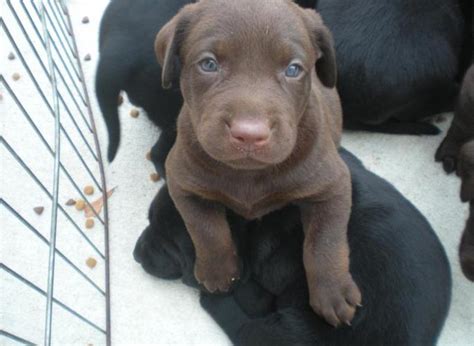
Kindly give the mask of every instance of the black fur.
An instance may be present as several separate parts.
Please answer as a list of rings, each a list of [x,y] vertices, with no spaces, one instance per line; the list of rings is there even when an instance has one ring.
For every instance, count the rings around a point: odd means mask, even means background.
[[[108,158],[111,162],[115,157],[120,143],[120,129],[117,100],[121,90],[125,91],[132,103],[143,108],[152,122],[162,129],[162,134],[158,142],[152,149],[152,159],[159,173],[164,176],[164,169],[163,164],[169,151],[174,143],[176,135],[175,130],[176,118],[182,105],[182,97],[178,87],[170,90],[164,90],[161,85],[161,68],[157,61],[154,50],[154,41],[157,33],[179,10],[184,5],[193,1],[187,0],[113,0],[108,6],[103,16],[100,27],[99,42],[100,57],[96,77],[96,92],[100,107],[107,126],[109,137]]]
[[[458,0],[392,0],[388,1],[372,0],[318,0],[316,8],[333,34],[336,45],[336,51],[338,70],[338,89],[342,102],[346,127],[397,134],[437,134],[440,130],[433,125],[419,122],[425,118],[441,112],[452,110],[459,85],[455,82],[459,72],[465,25]]]
[[[298,209],[290,206],[266,216],[258,221],[247,222],[229,212],[228,217],[240,256],[244,261],[243,276],[231,295],[201,295],[201,304],[225,331],[234,344],[251,345],[435,345],[450,306],[451,286],[450,269],[444,250],[429,224],[413,205],[397,192],[393,186],[365,169],[355,157],[343,149],[341,154],[351,170],[353,185],[353,206],[348,235],[351,252],[351,272],[363,295],[363,307],[359,308],[351,327],[333,328],[312,312],[308,304],[308,294],[302,260],[302,233]],[[150,224],[139,238],[134,253],[135,258],[149,274],[174,280],[181,276],[186,284],[198,287],[193,275],[194,251],[191,240],[165,186],[161,190],[150,208]]]

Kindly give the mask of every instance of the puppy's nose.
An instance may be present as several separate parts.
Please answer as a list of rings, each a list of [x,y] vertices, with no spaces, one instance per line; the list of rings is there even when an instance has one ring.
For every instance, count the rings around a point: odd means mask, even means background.
[[[271,131],[269,125],[265,120],[253,119],[236,119],[231,122],[230,128],[231,140],[235,143],[239,145],[243,145],[247,149],[256,149],[260,148],[264,146],[268,143],[270,137]]]

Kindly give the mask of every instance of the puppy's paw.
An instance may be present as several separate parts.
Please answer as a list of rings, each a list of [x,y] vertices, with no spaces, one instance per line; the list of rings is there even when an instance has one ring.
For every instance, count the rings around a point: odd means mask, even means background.
[[[450,174],[456,170],[456,169],[460,147],[462,146],[455,141],[448,135],[442,142],[438,148],[436,152],[435,157],[436,162],[441,162],[446,173]]]
[[[240,273],[237,255],[232,251],[215,257],[209,261],[203,261],[197,258],[194,269],[194,273],[197,280],[200,283],[206,288],[206,290],[212,293],[217,292],[228,292],[232,286],[240,277]]]
[[[327,280],[321,276],[317,283],[313,284],[310,290],[310,304],[313,310],[330,324],[335,327],[345,324],[350,326],[355,314],[357,306],[361,306],[362,297],[359,289],[349,273],[343,277],[338,279],[331,279]]]

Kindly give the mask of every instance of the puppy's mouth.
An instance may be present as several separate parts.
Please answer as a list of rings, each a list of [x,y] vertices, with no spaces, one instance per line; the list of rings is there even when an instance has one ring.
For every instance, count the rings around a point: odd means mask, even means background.
[[[237,155],[233,155],[232,159],[224,161],[225,163],[235,169],[245,169],[247,170],[262,169],[274,164],[269,158],[265,157],[268,153],[263,149],[251,149],[240,146],[233,145],[233,148],[237,151]]]
[[[225,162],[226,164],[234,169],[243,170],[254,170],[263,169],[269,166],[269,164],[255,159],[250,156],[249,156],[238,159],[236,159],[230,160]]]

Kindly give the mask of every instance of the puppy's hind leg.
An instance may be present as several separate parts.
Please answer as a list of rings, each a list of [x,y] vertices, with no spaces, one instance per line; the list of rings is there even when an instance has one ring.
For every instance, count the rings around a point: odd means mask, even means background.
[[[133,254],[135,261],[139,263],[148,274],[164,279],[179,279],[182,275],[181,266],[179,262],[166,250],[164,246],[158,243],[152,239],[151,230],[149,225],[143,232],[137,241]]]

